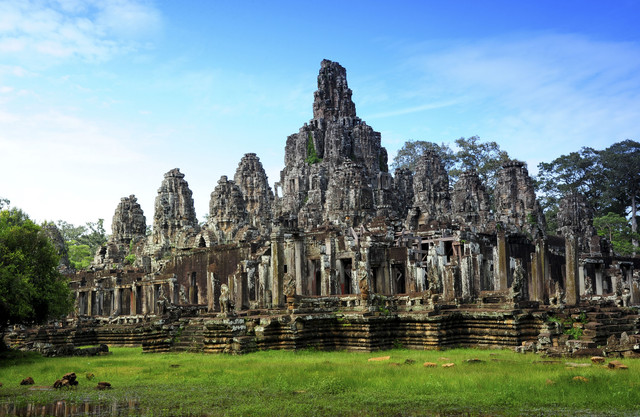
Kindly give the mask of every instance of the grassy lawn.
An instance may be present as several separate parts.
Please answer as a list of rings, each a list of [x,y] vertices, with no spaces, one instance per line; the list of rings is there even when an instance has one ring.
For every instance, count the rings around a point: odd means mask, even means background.
[[[89,401],[101,404],[137,404],[132,413],[150,415],[203,415],[322,416],[329,415],[352,416],[468,415],[620,415],[637,413],[640,402],[640,360],[623,360],[629,370],[610,370],[598,365],[583,367],[568,367],[566,362],[590,364],[590,360],[562,359],[557,363],[535,363],[543,360],[540,356],[516,354],[508,350],[489,350],[458,349],[442,351],[413,351],[400,349],[374,353],[322,352],[305,350],[296,352],[268,351],[239,356],[192,354],[142,354],[139,348],[114,348],[109,356],[85,358],[42,358],[37,355],[12,353],[0,358],[0,403],[43,404],[63,399],[74,404]],[[52,391],[19,386],[19,382],[28,376],[33,377],[36,386],[50,386],[66,372],[76,372],[80,384],[75,388]],[[95,390],[98,381],[109,381],[113,387],[109,392]],[[367,359],[388,355],[390,360],[372,362]],[[435,362],[437,367],[424,367],[423,362]],[[85,377],[89,372],[96,376],[91,382]],[[444,363],[455,363],[454,367],[442,368]],[[478,358],[482,362],[468,363],[471,358]],[[577,376],[587,380],[573,380]]]

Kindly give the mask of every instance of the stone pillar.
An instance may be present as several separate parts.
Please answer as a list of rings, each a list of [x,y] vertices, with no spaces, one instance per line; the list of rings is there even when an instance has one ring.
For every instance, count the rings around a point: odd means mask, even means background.
[[[498,231],[497,236],[496,258],[494,261],[495,265],[496,283],[496,290],[508,290],[508,282],[509,260],[505,234],[504,231]]]
[[[293,263],[295,264],[290,267],[294,267],[296,282],[296,294],[304,294],[307,292],[303,290],[303,270],[304,272],[303,261],[304,257],[302,247],[303,249],[302,240],[296,239],[292,242],[293,258]]]
[[[332,282],[331,269],[330,257],[326,254],[320,256],[320,267],[319,265],[321,276],[321,294],[319,295],[326,296],[331,295]]]
[[[632,275],[630,287],[631,294],[631,298],[630,301],[632,305],[636,305],[636,304],[640,303],[640,283],[638,279]]]
[[[458,265],[447,265],[443,268],[445,269],[444,273],[443,292],[443,298],[445,302],[450,302],[454,301],[456,297],[455,282],[455,275],[458,269]]]
[[[259,265],[259,282],[258,286],[259,302],[260,307],[265,308],[271,304],[272,300],[267,297],[267,292],[270,287],[271,289],[271,281],[269,276],[269,272],[270,264],[271,257],[266,255],[261,257],[261,261]]]
[[[283,239],[275,233],[272,233],[271,238],[271,272],[272,284],[271,288],[272,294],[272,306],[284,306],[283,287],[283,271],[282,260],[283,256],[282,252],[283,246]]]
[[[426,268],[416,267],[416,282],[418,283],[417,288],[418,293],[419,292],[425,292],[428,286],[426,283]],[[384,288],[384,283],[379,291],[379,292],[384,293],[384,290],[381,288]]]
[[[579,291],[578,295],[580,296],[585,294],[586,293],[585,272],[586,266],[583,262],[579,262],[578,267],[578,284]]]
[[[176,305],[180,304],[179,297],[179,289],[177,277],[178,276],[174,275],[173,276],[170,280],[170,294],[171,302]]]
[[[215,285],[215,277],[213,272],[207,270],[207,310],[212,313],[215,309],[215,291],[214,293]]]
[[[130,312],[131,315],[136,315],[137,313],[137,287],[135,283],[133,283],[131,289],[131,298],[130,302],[131,307]]]
[[[149,296],[148,298],[149,287],[147,286],[143,286],[141,287],[142,297],[142,301],[141,299],[142,307],[142,314],[144,315],[148,313],[149,311],[148,306],[148,302]]]
[[[604,294],[603,293],[603,276],[601,268],[597,267],[596,266],[595,279],[595,286],[596,286],[595,290],[595,294],[600,295]]]
[[[569,231],[565,234],[565,270],[566,272],[565,277],[566,281],[565,283],[566,301],[567,305],[577,305],[579,301],[578,286],[579,271],[578,270],[579,266],[578,261],[578,242],[577,237],[573,232]]]
[[[94,291],[91,290],[87,292],[87,315],[89,316],[93,316],[93,297]]]
[[[531,270],[529,290],[529,300],[543,302],[545,297],[544,291],[545,271],[545,263],[546,247],[543,239],[536,239],[535,252],[531,254]]]
[[[474,285],[474,272],[472,258],[471,256],[466,256],[461,259],[460,266],[461,293],[463,298],[467,301],[474,297],[476,292]]]
[[[113,293],[114,301],[113,300],[114,308],[114,315],[117,316],[121,314],[121,303],[120,296],[121,298],[120,291],[121,291],[119,287],[115,285]]]

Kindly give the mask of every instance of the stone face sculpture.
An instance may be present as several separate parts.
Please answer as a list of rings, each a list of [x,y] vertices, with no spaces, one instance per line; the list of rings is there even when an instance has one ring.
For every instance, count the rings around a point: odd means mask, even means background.
[[[416,167],[416,172],[413,178],[413,195],[414,197],[413,206],[418,208],[421,214],[419,223],[424,224],[436,220],[444,223],[450,219],[451,211],[451,204],[449,192],[449,178],[439,157],[435,152],[428,151],[420,157]]]
[[[579,249],[583,252],[589,252],[591,249],[591,238],[597,234],[593,225],[593,211],[588,205],[583,195],[575,193],[566,195],[560,200],[557,218],[559,233],[565,235],[567,230],[571,230],[578,238]],[[597,252],[600,248],[592,248]]]
[[[130,241],[145,236],[147,227],[145,217],[143,211],[137,201],[135,194],[128,197],[123,197],[120,202],[115,211],[112,222],[112,232],[111,241],[128,245]]]
[[[167,245],[182,246],[188,243],[187,237],[192,234],[196,234],[199,229],[198,222],[196,216],[192,194],[187,182],[184,179],[184,174],[177,168],[171,170],[164,175],[164,179],[159,189],[155,202],[155,207],[152,240],[155,245]]]
[[[269,185],[267,176],[260,160],[255,153],[248,153],[243,156],[234,175],[234,181],[241,192],[243,198],[249,224],[259,230],[262,236],[268,237],[271,231],[271,223],[273,219],[272,208],[274,197],[273,193]]]
[[[490,210],[490,203],[489,196],[477,172],[473,171],[468,171],[461,174],[458,180],[455,184],[451,195],[453,216],[455,220],[464,225],[475,226],[478,231],[486,230],[488,224],[492,217]]]
[[[211,194],[208,224],[214,232],[220,244],[232,242],[241,227],[247,225],[248,220],[248,216],[242,191],[233,181],[228,180],[227,176],[222,176],[219,181],[215,189]]]
[[[496,221],[500,222],[508,232],[525,232],[534,237],[540,234],[544,235],[546,230],[545,221],[542,211],[536,199],[534,184],[532,178],[528,175],[528,171],[523,162],[514,160],[506,162],[502,165],[502,169],[498,171],[496,187],[494,192],[496,203]]]

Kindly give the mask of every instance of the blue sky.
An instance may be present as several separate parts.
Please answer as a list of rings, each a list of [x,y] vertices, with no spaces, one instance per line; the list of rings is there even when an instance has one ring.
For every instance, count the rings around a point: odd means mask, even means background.
[[[151,225],[155,195],[165,172],[179,166],[193,190],[198,218],[207,214],[210,194],[222,174],[232,177],[243,153],[254,152],[261,158],[272,184],[283,167],[285,139],[310,119],[318,69],[322,59],[336,60],[346,68],[358,115],[380,133],[391,158],[407,139],[452,143],[456,138],[476,135],[497,142],[513,157],[527,161],[533,174],[537,164],[588,146],[601,149],[624,139],[640,140],[640,53],[640,1],[394,1],[226,1],[58,0],[0,0],[0,195],[39,221],[61,219],[78,224],[104,217],[108,225],[121,197],[136,194]]]

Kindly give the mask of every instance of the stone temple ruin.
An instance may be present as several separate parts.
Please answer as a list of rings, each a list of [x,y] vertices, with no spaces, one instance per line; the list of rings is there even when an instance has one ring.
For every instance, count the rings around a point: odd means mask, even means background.
[[[199,226],[186,176],[177,168],[165,173],[155,201],[151,235],[146,235],[147,221],[134,196],[122,198],[114,214],[110,241],[99,250],[90,269],[70,275],[76,302],[73,316],[59,327],[44,327],[13,335],[13,342],[33,340],[81,344],[96,343],[143,346],[144,351],[191,350],[240,353],[258,349],[316,347],[324,349],[372,350],[400,345],[421,349],[452,345],[519,346],[554,349],[564,345],[585,349],[605,344],[608,336],[639,332],[637,311],[626,307],[640,304],[640,259],[615,257],[606,241],[597,236],[591,223],[591,212],[579,194],[565,197],[558,214],[559,236],[546,236],[545,219],[536,199],[533,182],[522,162],[505,162],[497,176],[493,203],[476,171],[464,172],[453,186],[437,154],[422,154],[415,173],[401,168],[391,175],[380,134],[358,117],[346,78],[346,70],[336,62],[323,60],[313,103],[313,118],[286,139],[284,167],[273,191],[258,157],[250,152],[241,159],[233,178],[222,175],[211,194],[207,223]],[[582,338],[572,342],[549,317],[573,318],[584,313]]]

